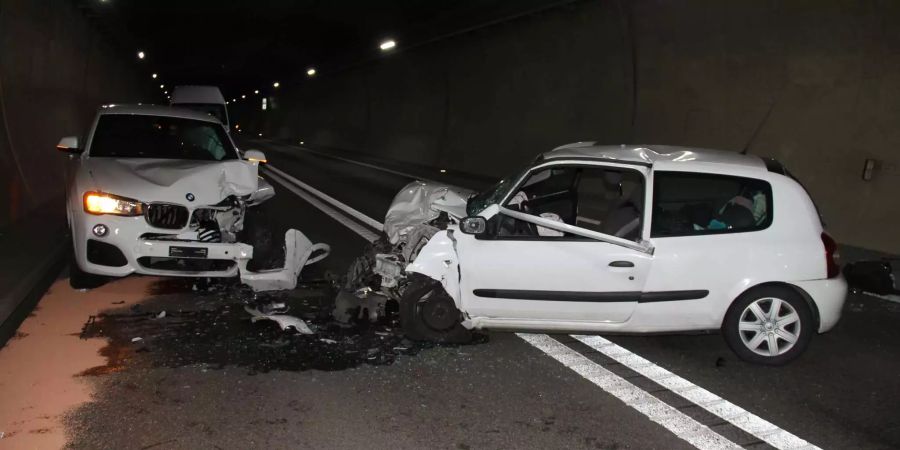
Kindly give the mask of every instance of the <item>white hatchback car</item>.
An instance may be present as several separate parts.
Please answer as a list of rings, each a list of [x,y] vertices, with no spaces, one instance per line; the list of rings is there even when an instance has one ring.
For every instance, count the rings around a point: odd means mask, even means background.
[[[829,331],[839,320],[847,289],[839,270],[835,242],[825,233],[816,208],[804,188],[775,160],[731,152],[664,146],[599,146],[594,143],[575,143],[541,155],[532,165],[479,194],[426,182],[413,182],[397,195],[387,215],[384,228],[392,250],[374,255],[374,272],[380,276],[380,292],[399,301],[402,324],[411,338],[444,341],[465,339],[469,329],[501,329],[611,333],[649,333],[721,330],[731,348],[744,360],[766,364],[784,364],[802,353],[815,333]]]
[[[72,155],[68,169],[67,214],[72,236],[74,261],[70,266],[70,281],[75,288],[93,287],[104,277],[120,277],[134,273],[156,275],[200,277],[239,277],[256,290],[269,290],[293,287],[302,266],[322,258],[328,249],[323,244],[313,245],[296,229],[285,233],[285,264],[277,270],[253,271],[272,267],[253,264],[281,250],[260,247],[273,242],[267,228],[260,223],[257,206],[275,195],[272,186],[258,176],[258,164],[266,161],[262,152],[250,150],[240,154],[217,117],[192,110],[155,106],[110,106],[100,110],[84,143],[76,137],[64,137],[56,148]]]

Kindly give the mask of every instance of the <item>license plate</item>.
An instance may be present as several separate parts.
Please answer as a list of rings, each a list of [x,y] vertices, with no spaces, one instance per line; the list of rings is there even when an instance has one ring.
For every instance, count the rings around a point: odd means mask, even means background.
[[[169,249],[169,257],[194,258],[206,258],[208,254],[208,249],[201,247],[188,247],[171,246]]]

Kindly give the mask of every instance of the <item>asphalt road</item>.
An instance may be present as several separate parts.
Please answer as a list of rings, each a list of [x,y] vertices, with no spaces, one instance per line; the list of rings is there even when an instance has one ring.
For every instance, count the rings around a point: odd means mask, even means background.
[[[335,291],[326,280],[342,272],[367,244],[361,237],[277,183],[277,196],[267,204],[269,219],[278,233],[290,227],[302,230],[314,242],[329,242],[333,254],[303,273],[304,282],[296,291],[263,298],[231,285],[196,286],[191,282],[138,276],[113,282],[88,293],[72,291],[61,277],[22,328],[21,335],[0,352],[0,448],[40,448],[64,442],[75,448],[691,448],[729,448],[721,442],[701,439],[709,431],[731,443],[752,448],[772,448],[763,439],[733,424],[734,418],[714,415],[635,371],[647,366],[626,365],[568,336],[556,335],[544,343],[558,350],[552,355],[512,333],[488,333],[466,346],[425,346],[406,341],[393,322],[340,327],[328,318]],[[606,336],[611,341],[684,378],[790,434],[822,448],[900,448],[900,327],[900,304],[853,294],[835,331],[816,337],[806,355],[789,366],[778,368],[752,366],[736,360],[718,335],[629,337]],[[379,221],[393,196],[410,178],[263,142],[252,143],[266,152],[272,165]],[[243,303],[282,301],[317,330],[313,337],[283,333],[271,322],[250,323]],[[54,402],[32,391],[81,393],[67,402]],[[702,429],[689,432],[678,426],[698,422]],[[37,359],[49,341],[55,347]],[[101,357],[73,357],[98,351]],[[56,433],[61,440],[43,439]]]

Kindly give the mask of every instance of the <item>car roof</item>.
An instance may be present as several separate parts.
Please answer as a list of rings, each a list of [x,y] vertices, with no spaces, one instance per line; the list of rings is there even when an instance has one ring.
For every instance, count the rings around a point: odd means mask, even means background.
[[[199,120],[208,122],[221,123],[217,118],[208,114],[184,108],[156,105],[127,105],[112,104],[104,106],[98,111],[98,115],[141,115],[171,117]]]
[[[184,85],[179,85],[174,88],[171,98],[171,104],[216,104],[225,105],[226,102],[218,87],[214,86]]]
[[[652,166],[660,165],[668,167],[684,165],[701,164],[712,164],[737,168],[766,170],[766,165],[763,159],[758,156],[742,154],[738,152],[707,149],[703,148],[662,145],[599,145],[595,142],[578,142],[561,146],[542,154],[539,159],[548,160],[576,158],[577,159],[593,159]]]

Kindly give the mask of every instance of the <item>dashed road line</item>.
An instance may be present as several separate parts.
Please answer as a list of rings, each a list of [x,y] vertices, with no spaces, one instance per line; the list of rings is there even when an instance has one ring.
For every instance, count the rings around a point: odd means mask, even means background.
[[[547,335],[539,334],[517,333],[520,338],[559,362],[653,421],[662,426],[680,438],[700,449],[737,449],[741,447],[702,424],[621,377],[611,372],[604,367]]]
[[[774,447],[780,449],[819,449],[816,446],[759,417],[707,390],[600,336],[592,335],[572,335],[572,337],[678,395]]]

